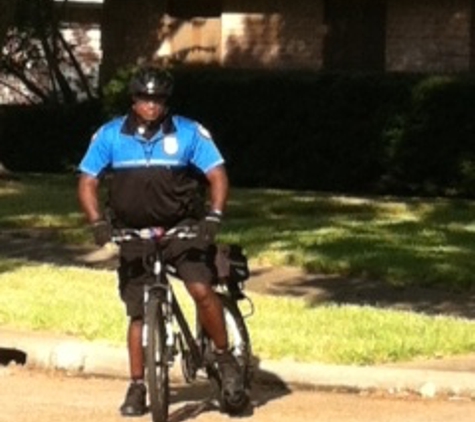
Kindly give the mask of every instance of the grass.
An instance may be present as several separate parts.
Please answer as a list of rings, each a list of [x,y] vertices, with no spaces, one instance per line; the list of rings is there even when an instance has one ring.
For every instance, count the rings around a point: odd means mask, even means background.
[[[403,361],[422,356],[433,357],[464,353],[475,350],[475,325],[467,320],[444,317],[431,317],[413,313],[387,310],[378,310],[368,307],[327,305],[318,307],[309,307],[302,299],[280,298],[250,294],[257,312],[247,320],[253,343],[254,353],[262,359],[289,359],[297,361],[363,365],[388,362]],[[0,272],[0,326],[64,333],[92,340],[100,340],[115,345],[124,344],[126,321],[120,301],[116,300],[117,292],[115,277],[112,272],[69,267],[59,267],[43,264],[34,264],[23,261],[2,261],[10,264]],[[179,283],[175,288],[189,316],[192,309],[190,300]],[[241,302],[243,314],[250,310],[247,302]]]
[[[397,285],[431,285],[445,290],[471,292],[474,285],[474,202],[437,199],[348,197],[311,192],[234,189],[221,236],[224,241],[234,241],[244,245],[254,264],[295,265],[312,272],[335,273],[386,280]],[[409,360],[414,358],[444,356],[475,351],[475,324],[469,320],[355,306],[338,306],[331,304],[316,307],[298,299],[270,297],[253,294],[257,314],[248,319],[255,351],[261,358],[288,359],[334,363],[366,364]],[[0,257],[0,325],[37,330],[49,330],[123,345],[126,320],[117,293],[114,273],[83,268],[62,267]],[[90,240],[78,208],[74,175],[20,175],[20,181],[0,182],[0,229],[55,229],[60,240],[70,242],[86,242]]]
[[[240,243],[246,248],[254,263],[260,264],[300,266],[310,272],[331,273],[385,280],[398,285],[413,285],[436,286],[448,290],[468,291],[475,288],[475,262],[472,258],[475,253],[475,202],[459,200],[375,197],[352,197],[309,192],[257,189],[233,189],[221,237],[223,241]],[[57,236],[68,242],[90,242],[89,233],[85,229],[76,198],[75,175],[22,175],[19,182],[0,183],[0,228],[57,228]]]
[[[244,244],[259,262],[280,265],[284,264],[302,267],[311,272],[334,273],[385,280],[398,285],[434,285],[451,290],[467,290],[475,287],[474,277],[475,263],[472,258],[475,252],[474,234],[475,224],[473,217],[475,210],[475,202],[438,199],[423,199],[352,197],[304,192],[261,190],[239,190],[234,193],[229,214],[229,223],[223,237],[227,240],[237,240]]]

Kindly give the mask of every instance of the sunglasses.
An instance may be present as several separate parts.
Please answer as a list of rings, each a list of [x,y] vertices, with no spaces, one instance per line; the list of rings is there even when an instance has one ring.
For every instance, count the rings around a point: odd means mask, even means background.
[[[167,97],[163,95],[153,95],[142,94],[134,96],[134,101],[139,102],[150,102],[158,104],[163,104],[167,101]]]

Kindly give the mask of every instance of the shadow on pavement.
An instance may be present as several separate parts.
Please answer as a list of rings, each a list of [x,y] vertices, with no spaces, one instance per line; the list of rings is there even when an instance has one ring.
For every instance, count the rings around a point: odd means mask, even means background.
[[[171,390],[171,399],[172,403],[185,403],[169,414],[169,422],[179,422],[195,418],[202,413],[220,411],[218,401],[216,400],[217,394],[210,383],[206,381],[189,385],[173,386]],[[247,417],[252,416],[255,408],[265,406],[267,403],[280,398],[291,393],[291,390],[281,378],[275,374],[258,368],[258,363],[257,361],[251,395],[250,405],[241,414],[236,417]]]
[[[6,348],[0,347],[0,365],[6,366],[12,363],[23,365],[27,362],[27,354],[21,350],[10,348]]]

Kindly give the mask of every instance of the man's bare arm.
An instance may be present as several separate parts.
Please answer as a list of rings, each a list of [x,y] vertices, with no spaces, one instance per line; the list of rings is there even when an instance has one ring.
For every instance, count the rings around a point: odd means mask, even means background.
[[[88,222],[93,223],[101,219],[102,216],[99,204],[98,192],[100,183],[98,178],[93,177],[86,174],[81,174],[79,179],[78,188],[78,196],[79,202]]]
[[[206,176],[210,184],[210,194],[211,210],[223,212],[226,206],[228,196],[229,188],[229,183],[227,174],[226,170],[224,166],[221,165],[214,168],[207,173]]]

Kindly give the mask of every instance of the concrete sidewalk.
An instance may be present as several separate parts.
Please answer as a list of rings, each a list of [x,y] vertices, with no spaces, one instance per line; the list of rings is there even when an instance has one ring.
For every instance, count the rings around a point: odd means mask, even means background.
[[[306,388],[359,391],[384,391],[392,394],[413,393],[429,398],[437,396],[454,396],[475,399],[475,355],[430,361],[412,362],[408,364],[360,367],[352,366],[326,365],[315,363],[305,363],[266,361],[258,361],[255,376],[256,383],[276,384],[285,385],[290,388]],[[126,378],[128,373],[128,362],[125,348],[115,347],[97,342],[88,342],[65,336],[54,336],[48,333],[26,332],[17,332],[0,328],[0,360],[5,364],[10,358],[35,368],[64,370],[76,374],[121,377]],[[183,380],[178,363],[171,369],[171,380],[179,382]]]

